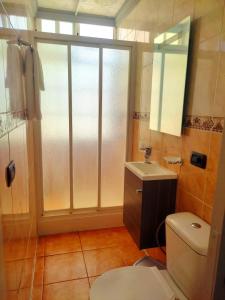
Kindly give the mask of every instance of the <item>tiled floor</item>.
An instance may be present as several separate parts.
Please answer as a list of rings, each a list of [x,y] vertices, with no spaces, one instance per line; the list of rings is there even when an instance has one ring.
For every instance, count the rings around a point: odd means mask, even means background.
[[[34,284],[35,286],[33,300],[88,300],[90,286],[97,277],[108,270],[118,267],[132,265],[136,260],[145,255],[144,252],[139,250],[124,227],[117,228],[62,234],[49,236],[40,238],[38,246],[36,270]],[[150,255],[159,260],[165,261],[164,255],[156,248],[147,250]]]

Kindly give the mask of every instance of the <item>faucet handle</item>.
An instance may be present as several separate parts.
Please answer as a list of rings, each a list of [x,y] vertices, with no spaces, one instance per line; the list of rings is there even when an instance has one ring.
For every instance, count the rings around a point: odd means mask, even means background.
[[[151,155],[152,151],[152,147],[146,147],[145,150],[144,155],[145,161],[143,162],[147,163],[150,163],[149,159]]]
[[[148,146],[150,147],[146,147],[145,150],[145,158],[147,155],[147,158],[151,155],[152,151],[152,147]]]

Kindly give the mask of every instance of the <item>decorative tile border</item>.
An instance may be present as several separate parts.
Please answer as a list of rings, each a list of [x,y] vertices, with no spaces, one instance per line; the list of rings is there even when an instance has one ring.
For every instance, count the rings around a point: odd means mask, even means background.
[[[15,112],[11,113],[9,112],[0,114],[0,138],[4,136],[6,134],[11,131],[15,128],[24,123],[27,118],[27,114],[26,111],[18,111],[20,112]]]
[[[188,128],[192,128],[202,130],[219,132],[223,132],[224,126],[224,118],[220,117],[201,116],[185,116],[184,119],[184,127]]]
[[[220,117],[200,116],[192,115],[194,116],[189,115],[184,117],[183,126],[187,128],[192,128],[202,130],[219,132],[223,132],[224,128],[224,118]],[[150,118],[150,113],[148,112],[134,112],[133,115],[133,119],[140,120],[149,120]]]
[[[140,120],[149,120],[150,118],[150,113],[148,112],[134,112],[133,115],[133,119]]]

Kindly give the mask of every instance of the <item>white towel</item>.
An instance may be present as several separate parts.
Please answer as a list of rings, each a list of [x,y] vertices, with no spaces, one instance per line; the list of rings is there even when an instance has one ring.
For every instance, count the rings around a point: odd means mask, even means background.
[[[44,83],[43,72],[40,59],[37,50],[26,47],[24,56],[25,72],[25,82],[26,100],[26,104],[28,116],[28,119],[31,120],[35,119],[37,120],[41,120],[42,115],[41,117],[40,96],[40,90],[44,90]]]
[[[25,109],[24,91],[23,78],[24,65],[23,64],[23,58],[20,47],[18,45],[10,44],[9,44],[7,48],[7,71],[5,84],[6,88],[9,88],[10,110],[11,112],[15,112],[22,111]]]

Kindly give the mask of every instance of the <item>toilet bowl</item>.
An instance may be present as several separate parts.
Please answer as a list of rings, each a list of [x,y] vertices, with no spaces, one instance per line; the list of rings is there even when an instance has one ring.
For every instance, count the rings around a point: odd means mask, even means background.
[[[95,280],[90,292],[90,300],[168,300],[173,300],[177,299],[182,300],[188,299],[193,300],[201,300],[202,281],[205,269],[210,230],[210,226],[198,217],[190,213],[176,213],[167,217],[166,222],[167,265],[167,270],[160,270],[156,267],[145,267],[134,266],[118,268],[105,273]]]

